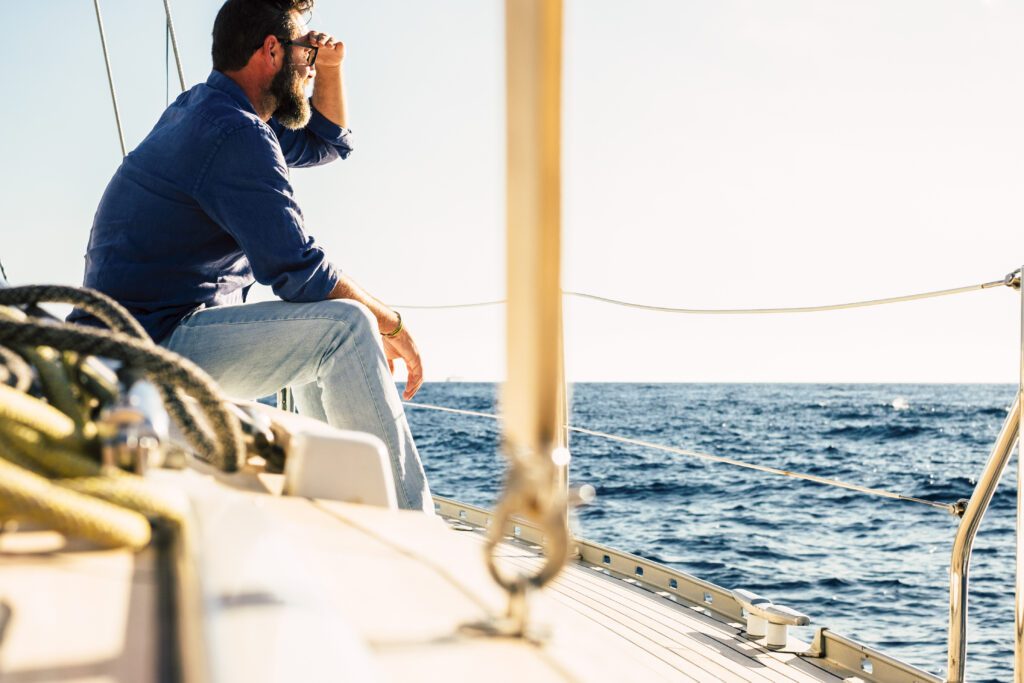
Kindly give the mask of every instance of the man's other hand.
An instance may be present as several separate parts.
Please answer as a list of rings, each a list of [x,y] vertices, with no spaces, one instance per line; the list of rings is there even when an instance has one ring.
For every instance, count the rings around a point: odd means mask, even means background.
[[[336,68],[340,66],[345,56],[345,45],[340,41],[335,40],[333,36],[325,33],[315,31],[311,31],[303,37],[305,40],[319,48],[315,64],[317,68],[321,67],[326,68]]]
[[[382,337],[384,349],[390,370],[394,374],[394,360],[401,359],[407,367],[407,377],[405,390],[403,394],[403,400],[411,400],[423,383],[423,369],[418,349],[407,328],[403,329],[396,337]]]

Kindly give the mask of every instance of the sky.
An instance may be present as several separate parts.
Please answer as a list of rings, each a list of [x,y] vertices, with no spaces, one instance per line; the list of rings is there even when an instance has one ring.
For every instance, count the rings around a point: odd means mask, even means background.
[[[1024,263],[1024,74],[1024,6],[1001,0],[866,0],[861,2],[722,0],[566,0],[563,139],[563,288],[660,306],[719,308],[802,306],[893,296],[997,280]],[[356,151],[347,161],[291,174],[308,228],[335,263],[377,297],[395,305],[459,303],[504,298],[504,4],[495,0],[319,0],[311,26],[338,36],[346,45],[345,73]],[[570,381],[1017,382],[1020,377],[1021,301],[1019,293],[1002,288],[936,300],[812,315],[698,317],[658,314],[568,298],[565,309],[567,374]],[[98,198],[121,160],[94,13],[90,0],[50,0],[9,7],[19,27],[4,39],[4,157],[0,256],[13,283],[80,283],[86,239]],[[159,0],[100,0],[129,149],[145,136],[166,104],[164,4]],[[421,349],[428,379],[501,380],[504,376],[504,310],[495,308],[402,312]],[[215,0],[171,0],[188,86],[206,80]]]

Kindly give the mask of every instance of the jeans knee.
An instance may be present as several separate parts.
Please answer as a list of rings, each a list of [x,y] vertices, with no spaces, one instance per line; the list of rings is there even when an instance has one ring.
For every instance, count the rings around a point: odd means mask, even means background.
[[[378,331],[378,324],[374,315],[367,306],[360,302],[348,299],[336,299],[323,302],[329,305],[332,312],[332,316],[344,323],[350,333],[359,336],[369,336],[375,339]]]

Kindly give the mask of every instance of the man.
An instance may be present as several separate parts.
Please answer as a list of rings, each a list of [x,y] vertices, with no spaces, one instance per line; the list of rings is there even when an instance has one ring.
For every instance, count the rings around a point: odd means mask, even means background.
[[[85,285],[109,294],[128,308],[158,343],[193,360],[215,378],[229,395],[252,399],[291,385],[299,411],[339,427],[379,435],[389,450],[400,507],[433,511],[424,473],[391,374],[398,359],[409,369],[404,398],[412,398],[422,382],[423,372],[417,347],[397,312],[388,309],[338,270],[305,232],[302,214],[294,200],[287,167],[310,167],[348,156],[352,148],[347,125],[342,70],[344,46],[327,34],[302,29],[302,14],[311,11],[314,0],[228,0],[218,12],[213,31],[213,71],[207,81],[178,96],[142,143],[128,155],[108,185],[95,216],[86,257]],[[254,280],[269,285],[283,301],[242,304]],[[77,311],[71,318],[93,323]],[[311,105],[304,92],[313,83]]]

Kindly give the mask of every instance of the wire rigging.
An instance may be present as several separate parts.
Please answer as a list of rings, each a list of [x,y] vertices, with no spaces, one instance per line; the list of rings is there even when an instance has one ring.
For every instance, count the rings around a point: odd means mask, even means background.
[[[568,431],[633,445],[645,447],[691,458],[701,459],[733,466],[840,488],[864,494],[919,504],[946,511],[953,515],[958,514],[961,508],[959,504],[928,500],[886,490],[849,483],[844,481],[746,462],[725,457],[646,441],[607,433],[576,426],[566,425]],[[453,408],[422,403],[404,402],[406,406],[455,414],[499,420],[499,416],[494,414]]]
[[[108,80],[109,88],[111,96],[122,157],[126,157],[126,145],[119,110],[117,98],[113,80],[112,71],[99,2],[99,0],[93,0],[101,42]]]

